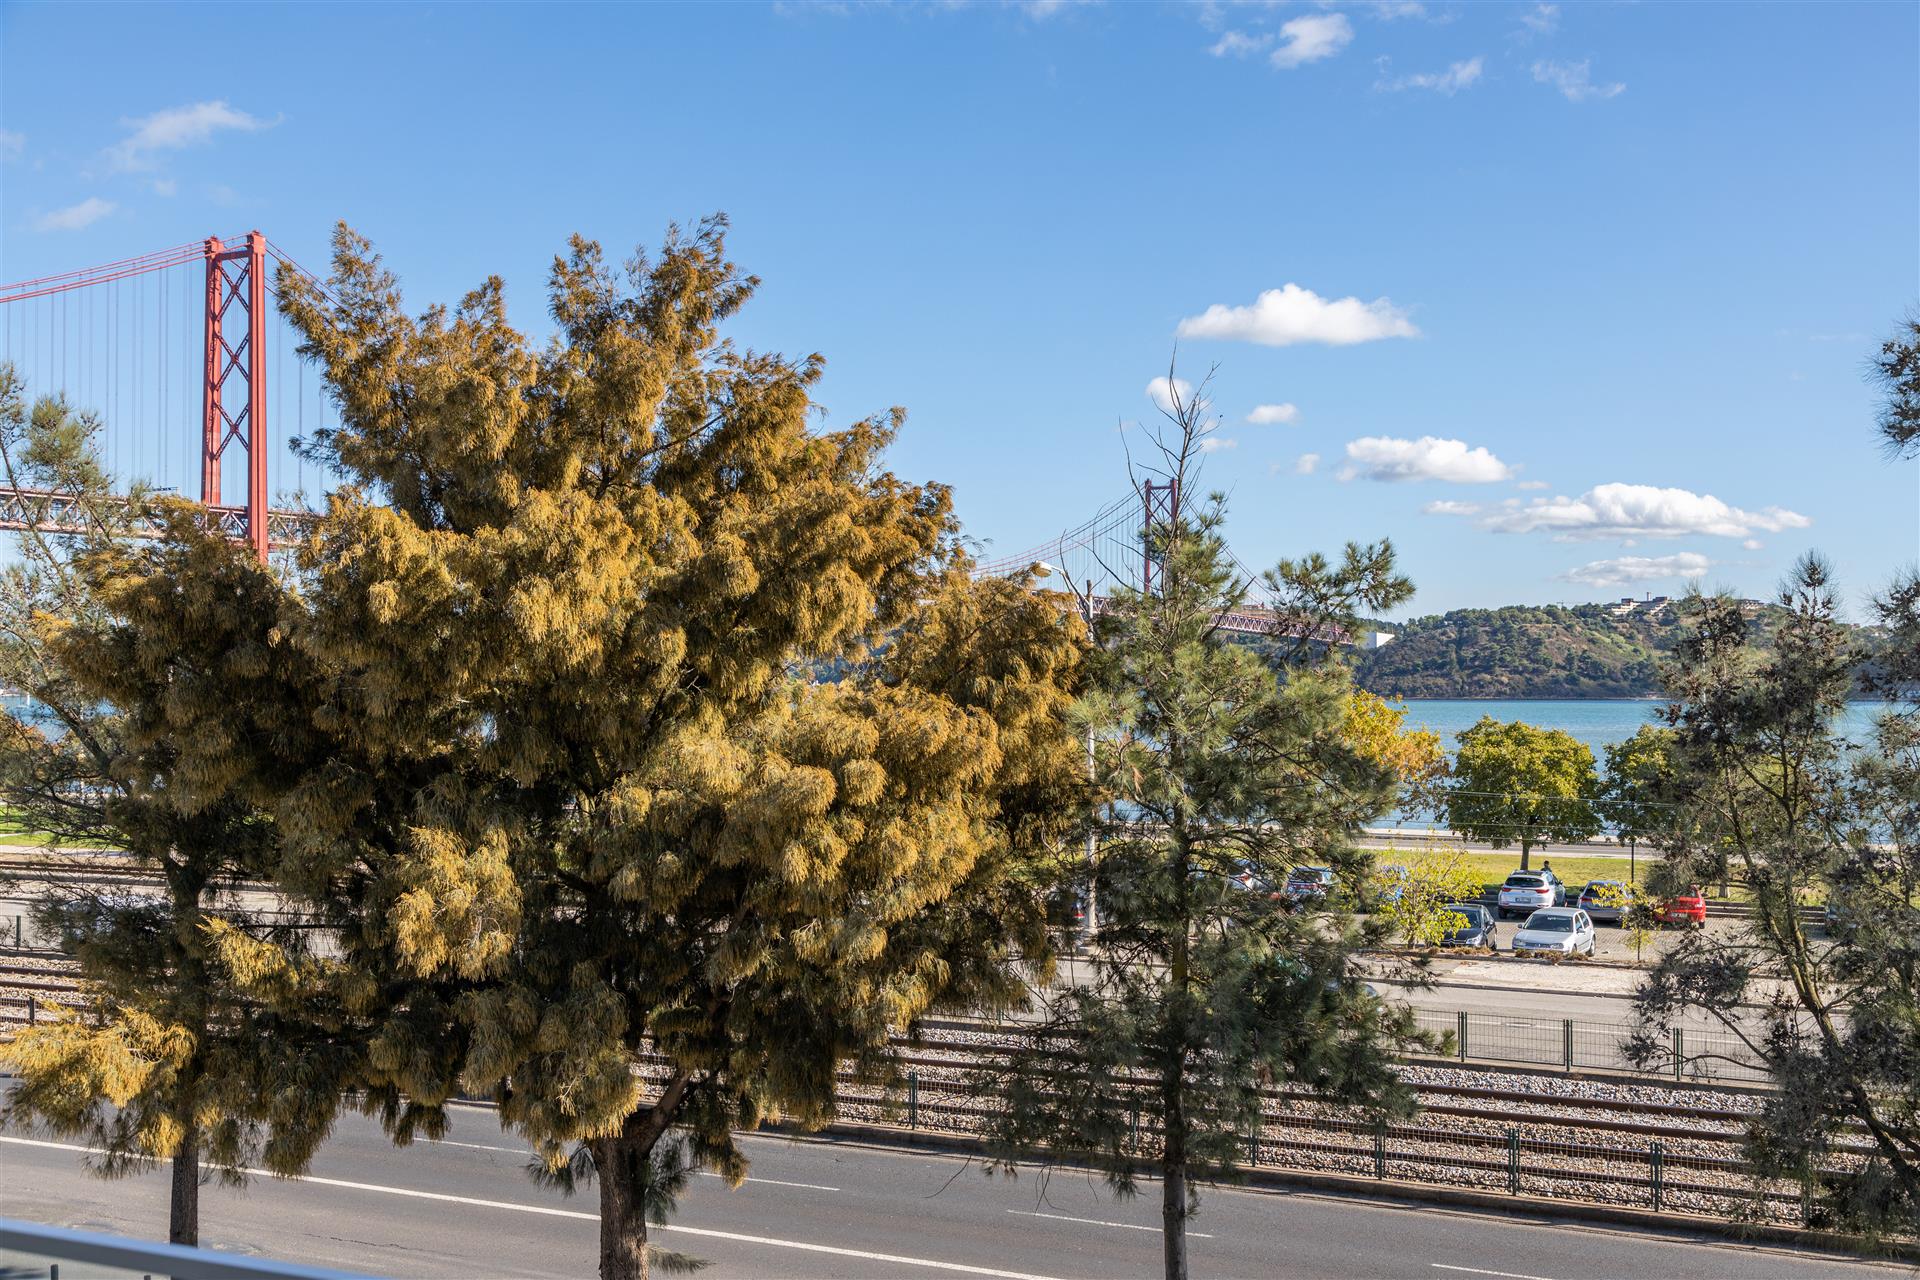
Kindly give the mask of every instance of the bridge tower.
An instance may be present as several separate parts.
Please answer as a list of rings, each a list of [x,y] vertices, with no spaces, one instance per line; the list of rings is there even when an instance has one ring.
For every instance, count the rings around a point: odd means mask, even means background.
[[[1143,511],[1141,546],[1142,556],[1142,592],[1149,595],[1154,592],[1156,576],[1160,566],[1155,554],[1155,530],[1169,528],[1177,517],[1179,506],[1178,484],[1174,479],[1159,484],[1149,478],[1142,487]]]
[[[242,246],[229,248],[217,237],[205,241],[206,287],[202,445],[201,503],[210,508],[221,507],[222,459],[228,447],[238,440],[247,457],[246,542],[264,563],[268,554],[268,509],[266,391],[266,237],[258,230],[248,233]]]

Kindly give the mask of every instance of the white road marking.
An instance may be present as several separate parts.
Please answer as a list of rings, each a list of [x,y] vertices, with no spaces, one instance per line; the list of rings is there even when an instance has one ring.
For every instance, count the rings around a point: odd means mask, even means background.
[[[432,1144],[528,1156],[536,1154],[530,1149],[516,1148],[443,1139],[425,1139]],[[833,1186],[750,1176],[743,1180],[749,1183],[756,1183],[830,1192],[839,1192],[841,1188]],[[721,1178],[725,1175],[702,1170],[697,1172],[699,1176]]]
[[[1503,1278],[1501,1280],[1548,1280],[1548,1278],[1471,1267],[1453,1266],[1433,1262],[1431,1266],[1437,1269]]]
[[[829,1192],[840,1192],[840,1188],[832,1186],[749,1176],[743,1180],[749,1183],[756,1183]],[[721,1178],[725,1176],[716,1172],[703,1170],[698,1172],[701,1177]]]
[[[655,1225],[654,1230],[900,1265],[1008,1280],[1055,1280],[1047,1276],[932,1259],[884,1253],[675,1224]],[[409,1188],[308,1175],[282,1176],[263,1169],[242,1169],[247,1175],[492,1209],[598,1222],[600,1214],[544,1206],[423,1191]],[[99,1149],[68,1143],[0,1136],[2,1143],[103,1155]]]
[[[1107,1227],[1146,1231],[1158,1233],[1162,1229],[1157,1226],[1124,1223],[1111,1221],[1090,1219],[1057,1214],[1009,1209],[1009,1214]],[[1188,1231],[1187,1236],[1195,1238],[1212,1239],[1212,1234]]]

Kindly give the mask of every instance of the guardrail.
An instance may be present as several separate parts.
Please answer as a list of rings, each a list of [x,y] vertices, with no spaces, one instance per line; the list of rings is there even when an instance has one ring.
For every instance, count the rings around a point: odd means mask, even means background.
[[[242,1256],[195,1247],[156,1243],[9,1219],[0,1219],[0,1276],[37,1277],[61,1280],[62,1264],[73,1264],[70,1273],[73,1277],[111,1275],[142,1276],[164,1275],[195,1280],[367,1280],[358,1274],[256,1257]]]

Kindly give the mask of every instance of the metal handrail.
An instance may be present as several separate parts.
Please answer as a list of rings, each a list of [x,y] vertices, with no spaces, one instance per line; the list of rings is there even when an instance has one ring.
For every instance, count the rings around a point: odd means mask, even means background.
[[[140,1273],[170,1275],[176,1280],[367,1280],[365,1275],[272,1259],[237,1255],[202,1248],[153,1242],[10,1219],[0,1218],[0,1251],[31,1255],[57,1262],[82,1263]]]

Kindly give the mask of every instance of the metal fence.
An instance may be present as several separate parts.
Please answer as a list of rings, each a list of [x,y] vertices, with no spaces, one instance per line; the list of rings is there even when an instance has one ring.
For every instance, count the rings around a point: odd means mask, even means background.
[[[1719,1028],[1703,1027],[1674,1031],[1658,1064],[1652,1069],[1637,1067],[1625,1055],[1624,1044],[1633,1029],[1630,1023],[1487,1013],[1414,1006],[1418,1028],[1451,1036],[1451,1057],[1463,1063],[1507,1064],[1572,1072],[1587,1070],[1656,1074],[1691,1083],[1767,1083],[1771,1078],[1736,1035]],[[52,990],[49,980],[29,981],[0,992],[0,1036],[48,1017],[49,1001],[72,1004],[79,1001],[78,991]]]
[[[1527,1016],[1508,1016],[1458,1010],[1415,1007],[1416,1021],[1422,1030],[1452,1035],[1453,1056],[1462,1062],[1502,1063],[1559,1069],[1569,1073],[1581,1070],[1643,1072],[1627,1058],[1624,1044],[1634,1029],[1631,1023]],[[1689,1082],[1767,1083],[1771,1077],[1734,1033],[1718,1028],[1674,1029],[1661,1057],[1658,1073]]]
[[[1441,1117],[1383,1124],[1295,1093],[1264,1091],[1261,1120],[1247,1131],[1240,1157],[1249,1167],[1344,1175],[1669,1213],[1685,1213],[1794,1226],[1807,1225],[1812,1204],[1809,1189],[1787,1181],[1757,1180],[1750,1165],[1735,1157],[1735,1141],[1678,1131],[1671,1139],[1613,1132],[1597,1137],[1555,1135],[1555,1125],[1578,1123],[1534,1115],[1502,1122],[1493,1113],[1463,1120]],[[981,1136],[1002,1107],[997,1097],[980,1090],[980,1080],[958,1056],[951,1064],[921,1059],[896,1085],[880,1085],[845,1072],[839,1078],[839,1111],[844,1120],[961,1136]],[[1129,1118],[1126,1147],[1149,1161],[1155,1152],[1160,1128],[1145,1091]]]

